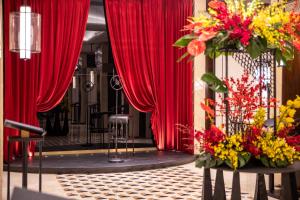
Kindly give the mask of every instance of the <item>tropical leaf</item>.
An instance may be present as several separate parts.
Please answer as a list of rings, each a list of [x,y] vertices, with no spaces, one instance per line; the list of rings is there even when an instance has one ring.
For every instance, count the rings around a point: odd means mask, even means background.
[[[270,167],[270,165],[267,157],[263,156],[261,156],[260,159],[263,165],[267,167]]]
[[[183,54],[177,61],[177,62],[181,62],[182,60],[188,56],[189,56],[189,53],[187,52]]]
[[[246,50],[253,59],[257,58],[258,57],[267,50],[267,41],[265,39],[258,37],[254,38],[251,38],[249,44],[246,48]]]
[[[183,47],[181,48],[188,46],[188,45],[192,40],[196,39],[196,36],[195,36],[191,34],[186,34],[188,35],[185,35],[180,38],[175,42],[173,46],[178,47]]]
[[[228,91],[228,90],[224,82],[214,75],[215,74],[209,73],[205,73],[201,78],[201,80],[208,84],[208,87],[214,91],[214,92],[223,93],[227,93]]]
[[[287,160],[282,160],[284,161],[281,160],[277,160],[276,163],[277,167],[284,167],[288,166],[289,162],[288,164]]]
[[[276,165],[271,159],[269,163],[271,167],[276,168]]]
[[[219,159],[215,160],[217,161],[216,166],[220,166],[225,162],[223,160]]]
[[[210,159],[210,155],[206,153],[204,153],[200,155],[199,154],[198,159],[197,157],[195,164],[196,162],[196,167],[201,168],[204,166],[206,166],[207,163]]]
[[[225,162],[226,165],[233,169],[232,162],[231,164],[230,160],[226,159]]]
[[[239,167],[241,168],[245,166],[247,164],[251,157],[251,154],[248,153],[242,156],[243,155],[240,155],[238,156],[239,162]]]

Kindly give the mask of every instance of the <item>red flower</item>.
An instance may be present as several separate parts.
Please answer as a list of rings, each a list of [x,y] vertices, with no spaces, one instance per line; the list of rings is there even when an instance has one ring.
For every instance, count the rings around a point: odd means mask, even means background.
[[[295,148],[294,146],[295,150],[299,152],[300,150],[300,146],[295,146]]]
[[[195,131],[195,138],[200,144],[201,140],[203,133],[199,131]]]
[[[300,40],[295,40],[294,39],[293,44],[298,51],[300,51]]]
[[[206,145],[205,143],[203,147],[204,149],[204,150],[212,155],[214,155],[214,150],[212,146],[211,145],[211,144],[206,143]]]
[[[300,143],[300,135],[296,135],[298,136],[289,136],[286,138],[286,142],[290,145],[292,146],[299,145]]]
[[[257,156],[261,154],[261,150],[257,147],[254,145],[247,145],[246,149],[247,149],[252,155]]]
[[[297,31],[300,31],[300,24],[297,24],[296,27]]]
[[[196,56],[204,52],[206,48],[205,42],[197,40],[195,40],[191,41],[188,45],[187,50],[190,55],[195,56]]]

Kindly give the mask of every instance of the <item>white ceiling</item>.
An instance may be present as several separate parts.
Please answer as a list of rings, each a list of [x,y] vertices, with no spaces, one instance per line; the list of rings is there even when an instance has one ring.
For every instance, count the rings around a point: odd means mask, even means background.
[[[88,19],[87,23],[90,24],[98,24],[105,25],[105,19],[103,6],[97,6],[91,5],[90,8],[89,12]]]

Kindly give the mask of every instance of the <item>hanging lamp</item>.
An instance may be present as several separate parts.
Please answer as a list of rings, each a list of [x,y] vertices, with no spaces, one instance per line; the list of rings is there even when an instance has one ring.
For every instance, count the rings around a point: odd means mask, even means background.
[[[19,12],[11,12],[9,20],[9,47],[10,51],[20,53],[20,59],[31,59],[31,53],[41,53],[41,15],[37,13],[33,13],[31,7],[28,5],[26,0],[21,7]]]

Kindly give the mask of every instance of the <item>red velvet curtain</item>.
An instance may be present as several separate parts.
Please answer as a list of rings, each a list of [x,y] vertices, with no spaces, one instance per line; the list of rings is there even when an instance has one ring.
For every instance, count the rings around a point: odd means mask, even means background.
[[[33,54],[31,59],[25,61],[19,59],[19,54],[9,52],[9,13],[12,11],[18,11],[23,0],[4,1],[4,33],[5,79],[5,100],[4,117],[8,119],[14,120],[34,125],[38,125],[38,121],[36,116],[37,112],[44,112],[49,110],[56,106],[61,100],[66,92],[71,81],[80,52],[85,31],[85,27],[87,20],[90,2],[89,0],[27,0],[28,4],[32,7],[33,12],[37,12],[41,14],[42,18],[42,48],[40,54]],[[7,142],[6,137],[9,135],[16,135],[20,133],[10,129],[5,129],[4,136],[4,158],[7,159]],[[20,148],[17,143],[12,150],[14,154],[20,154]],[[34,145],[31,145],[30,151],[34,151]]]
[[[193,134],[180,131],[177,127],[178,124],[186,126],[192,129],[193,125],[193,88],[192,84],[193,80],[192,65],[186,62],[177,63],[176,61],[183,52],[171,46],[183,33],[180,31],[186,22],[187,17],[192,15],[192,0],[105,0],[105,7],[110,39],[116,68],[123,84],[124,91],[130,103],[138,110],[142,112],[152,112],[152,118],[151,120],[152,128],[157,144],[159,150],[190,150],[193,143]]]

